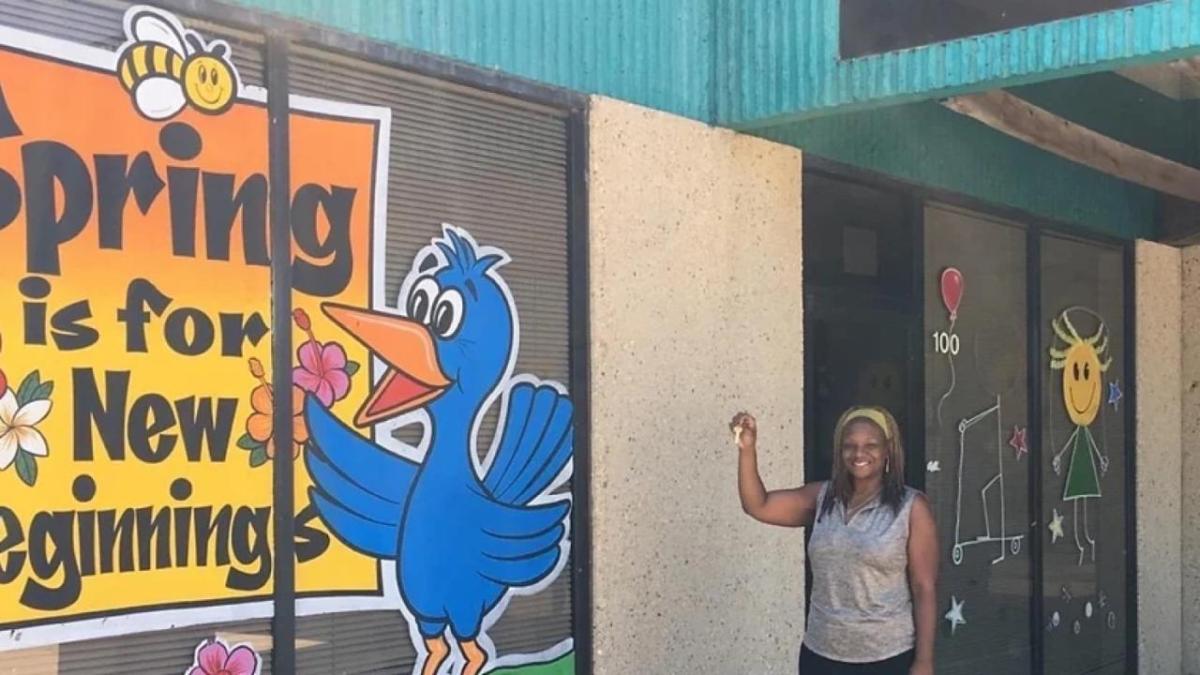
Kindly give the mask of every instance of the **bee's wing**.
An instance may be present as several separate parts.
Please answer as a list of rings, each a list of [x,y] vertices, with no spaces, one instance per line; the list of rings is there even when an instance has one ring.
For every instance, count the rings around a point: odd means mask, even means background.
[[[129,21],[132,31],[133,39],[140,42],[150,42],[162,44],[181,55],[187,54],[182,34],[182,27],[173,22],[173,17],[169,17],[149,8],[143,8],[135,13]]]
[[[186,101],[183,89],[179,82],[164,76],[156,76],[141,80],[134,90],[134,96],[137,109],[146,117],[153,120],[163,120],[171,117],[182,109]]]

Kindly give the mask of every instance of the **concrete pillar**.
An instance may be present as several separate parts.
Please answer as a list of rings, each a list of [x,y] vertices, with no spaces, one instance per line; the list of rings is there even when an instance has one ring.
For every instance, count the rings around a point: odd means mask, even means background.
[[[1136,367],[1137,437],[1136,460],[1139,672],[1143,675],[1180,674],[1181,560],[1181,410],[1181,256],[1178,248],[1147,242],[1136,243]]]
[[[591,292],[592,494],[595,672],[602,675],[636,673],[755,674],[794,673],[804,615],[802,532],[757,524],[741,512],[736,489],[736,454],[726,424],[740,407],[760,415],[761,470],[771,488],[802,483],[803,339],[801,253],[801,156],[798,150],[605,98],[595,98],[589,114],[589,183]]]
[[[1200,675],[1200,245],[1182,251],[1182,322],[1182,366],[1181,370],[1182,398],[1182,628],[1183,672],[1188,675]]]

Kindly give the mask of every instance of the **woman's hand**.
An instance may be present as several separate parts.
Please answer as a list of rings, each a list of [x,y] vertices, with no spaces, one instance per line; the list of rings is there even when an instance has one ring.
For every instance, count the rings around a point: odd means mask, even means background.
[[[740,412],[733,417],[730,424],[730,428],[734,435],[734,440],[741,451],[752,451],[756,449],[757,433],[756,421],[754,417],[748,413],[744,412]]]

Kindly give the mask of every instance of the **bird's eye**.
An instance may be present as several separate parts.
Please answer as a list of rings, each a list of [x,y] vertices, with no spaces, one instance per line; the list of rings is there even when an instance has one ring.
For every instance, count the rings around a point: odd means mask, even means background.
[[[436,280],[430,277],[426,277],[417,282],[410,293],[406,308],[408,317],[426,325],[430,324],[434,302],[438,295],[440,288]]]
[[[203,66],[199,66],[199,76],[201,83],[207,83],[207,69]]]
[[[212,73],[212,77],[211,79],[214,86],[218,84],[219,70],[214,68]]]
[[[1085,364],[1084,366],[1083,375],[1085,380],[1090,380],[1090,364]]]
[[[454,336],[461,325],[463,314],[463,296],[457,289],[446,289],[437,300],[432,318],[431,327],[442,339],[448,339]]]
[[[1080,380],[1080,369],[1078,363],[1073,364],[1073,375],[1075,380],[1078,381]]]

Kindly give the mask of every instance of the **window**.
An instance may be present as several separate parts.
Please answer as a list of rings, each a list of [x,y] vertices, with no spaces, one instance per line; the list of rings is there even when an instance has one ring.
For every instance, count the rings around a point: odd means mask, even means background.
[[[588,668],[586,579],[587,495],[574,467],[586,430],[583,262],[568,245],[582,240],[582,99],[523,83],[518,97],[499,76],[354,40],[347,55],[342,36],[237,10],[193,8],[199,17],[114,0],[0,2],[0,203],[26,202],[25,209],[1,208],[0,322],[4,351],[0,395],[19,402],[38,435],[5,466],[0,532],[13,552],[0,587],[0,645],[21,672],[190,672],[196,662],[225,673],[262,665],[264,672],[405,672],[443,658],[441,672],[482,663],[568,670]],[[36,238],[69,220],[70,236],[39,247]]]
[[[1041,237],[1041,348],[1038,361],[1042,379],[1042,504],[1039,533],[1043,541],[1043,556],[1045,673],[1124,673],[1125,653],[1127,559],[1125,478],[1133,446],[1126,430],[1125,370],[1128,348],[1125,338],[1125,280],[1121,249],[1053,236]]]
[[[1022,227],[944,208],[928,208],[925,213],[925,284],[926,460],[926,490],[934,508],[943,552],[939,604],[946,609],[961,603],[966,625],[951,625],[943,620],[939,646],[939,672],[973,674],[984,661],[990,674],[1028,673],[1030,658],[1029,626],[1032,598],[1029,532],[1028,392],[1026,310],[1026,232]]]

